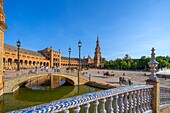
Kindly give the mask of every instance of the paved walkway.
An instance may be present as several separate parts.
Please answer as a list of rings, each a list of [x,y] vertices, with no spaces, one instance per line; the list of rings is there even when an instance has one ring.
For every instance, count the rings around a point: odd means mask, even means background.
[[[124,71],[120,70],[122,71],[116,70],[89,70],[87,71],[82,71],[84,72],[88,72],[88,73],[81,76],[87,80],[89,80],[89,74],[91,74],[92,80],[93,81],[99,82],[100,83],[109,84],[115,86],[119,86],[119,77],[121,77],[130,78],[134,85],[135,84],[143,84],[147,83],[144,81],[146,80],[150,77],[149,76],[145,76],[150,74],[150,72],[133,71]],[[7,80],[14,78],[15,78],[16,74],[13,73],[16,71],[12,70],[7,70],[4,75],[4,79]],[[164,78],[159,78],[161,85],[170,86],[170,79],[165,80]],[[113,77],[107,77],[103,76],[103,72],[107,72],[105,71],[109,71],[109,73],[113,74],[114,72],[115,76]],[[77,76],[77,72],[72,72],[69,74]],[[62,72],[63,74],[67,74],[69,73],[64,70]],[[28,70],[24,70],[24,71],[26,74]],[[125,73],[125,76],[123,76],[123,73]],[[146,74],[146,75],[143,74],[147,73]],[[30,75],[29,73],[28,75]]]
[[[82,77],[87,79],[88,81],[89,77],[89,74],[91,74],[92,81],[95,81],[100,83],[109,84],[115,86],[120,86],[119,81],[119,77],[124,77],[128,79],[129,78],[130,78],[133,84],[146,84],[146,82],[145,82],[149,77],[150,72],[134,71],[127,71],[111,70],[89,70],[87,71],[82,71],[85,72],[89,72],[86,74],[82,75]],[[163,85],[170,86],[170,79],[164,80],[166,79],[160,78],[159,78],[161,85]],[[107,77],[103,76],[103,72],[107,72],[105,71],[109,71],[109,73],[113,74],[114,72],[115,76],[113,77]],[[125,73],[125,76],[123,76],[123,73]]]

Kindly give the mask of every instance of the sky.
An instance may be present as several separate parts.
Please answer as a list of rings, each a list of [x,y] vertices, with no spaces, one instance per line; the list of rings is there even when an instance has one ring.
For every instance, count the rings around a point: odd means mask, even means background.
[[[170,0],[4,0],[4,9],[6,17],[6,24],[8,25],[8,29],[5,32],[5,43],[10,44],[16,46],[16,42],[19,38],[21,42],[21,47],[27,49],[36,51],[41,50],[47,47],[52,47],[55,51],[61,50],[62,56],[68,56],[68,48],[71,47],[71,57],[78,57],[78,41],[81,40],[82,44],[81,52],[81,56],[89,56],[94,57],[94,53],[95,49],[97,36],[99,37],[100,41],[101,50],[102,56],[108,60],[119,58],[123,58],[127,54],[133,58],[139,58],[142,56],[150,56],[152,47],[155,47],[156,51],[156,55],[160,55],[165,56],[170,55]]]

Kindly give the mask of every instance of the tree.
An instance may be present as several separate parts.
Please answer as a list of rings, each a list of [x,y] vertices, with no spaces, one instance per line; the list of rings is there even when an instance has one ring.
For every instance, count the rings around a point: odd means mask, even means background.
[[[121,69],[127,69],[128,65],[126,62],[127,61],[122,60],[120,63],[121,65]]]
[[[104,65],[104,68],[115,69],[125,69],[138,70],[136,69],[148,71],[150,69],[148,63],[151,59],[150,57],[143,56],[139,59],[133,59],[129,57],[130,56],[126,54],[124,58],[123,59],[119,58],[115,59],[117,60],[113,60],[107,61],[104,57],[102,61]],[[170,57],[168,56],[164,57],[166,56],[157,56],[156,59],[159,63],[158,68],[162,68],[169,67],[170,69]]]
[[[130,69],[135,70],[137,70],[137,62],[132,62],[131,65]]]

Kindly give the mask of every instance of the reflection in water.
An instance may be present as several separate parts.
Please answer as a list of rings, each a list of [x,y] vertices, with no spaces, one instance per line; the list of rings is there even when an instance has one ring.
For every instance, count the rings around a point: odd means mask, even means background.
[[[48,84],[48,80],[46,85],[46,83],[38,85],[34,85],[31,87],[29,87],[30,89],[35,90],[54,90],[54,87],[53,89],[54,85],[52,88],[50,83],[50,85]],[[58,87],[64,85],[66,83],[66,79],[62,79],[61,78],[60,83]],[[55,88],[57,88],[56,86]],[[47,87],[44,87],[45,86]]]
[[[57,88],[52,88],[49,86],[45,86],[41,85],[35,88],[31,89],[25,87],[21,87],[19,90],[12,94],[3,94],[5,95],[1,96],[0,107],[0,112],[5,112],[20,109],[31,106],[39,104],[41,104],[57,100],[65,98],[70,97],[87,93],[98,91],[99,89],[83,85],[81,86],[79,86],[79,90],[78,91],[78,86],[70,86],[64,85]],[[42,89],[46,89],[47,90],[42,90]]]

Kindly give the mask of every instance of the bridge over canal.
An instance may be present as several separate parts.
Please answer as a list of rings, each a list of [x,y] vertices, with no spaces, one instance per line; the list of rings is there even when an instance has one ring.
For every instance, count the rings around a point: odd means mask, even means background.
[[[66,73],[58,73],[50,71],[49,72],[45,72],[37,74],[35,73],[29,73],[31,74],[26,73],[20,74],[22,73],[16,74],[18,73],[11,73],[12,77],[10,78],[6,77],[6,80],[4,82],[4,93],[11,93],[18,89],[21,84],[30,80],[36,79],[37,78],[44,77],[48,75],[53,76],[62,77],[66,79],[68,81],[73,85],[78,85],[78,77],[74,74],[75,75],[71,74],[73,75]],[[80,85],[85,83],[88,81],[80,77]]]

